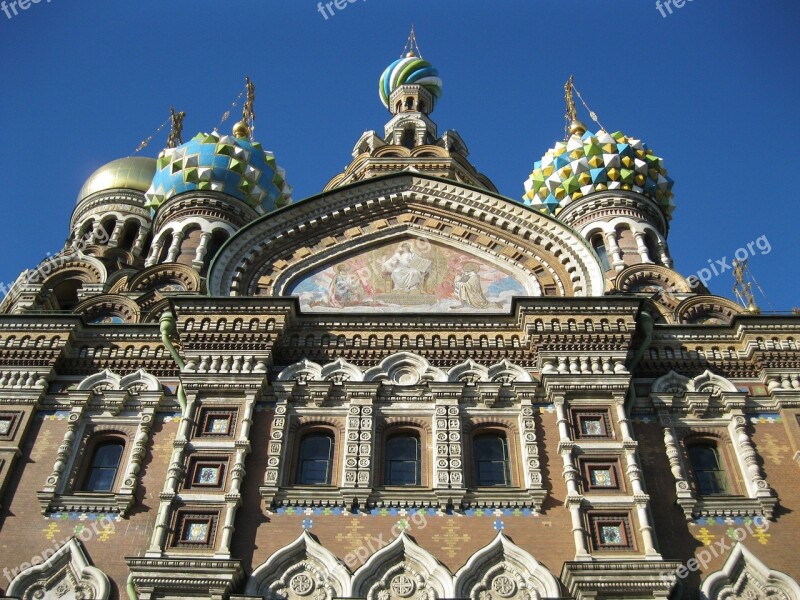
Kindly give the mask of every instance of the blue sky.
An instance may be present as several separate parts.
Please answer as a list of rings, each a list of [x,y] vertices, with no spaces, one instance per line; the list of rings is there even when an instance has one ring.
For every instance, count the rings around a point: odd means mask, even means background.
[[[563,83],[572,72],[579,90],[605,126],[642,139],[661,156],[675,181],[676,209],[668,241],[678,270],[688,276],[765,235],[771,251],[756,250],[749,264],[776,311],[800,305],[800,261],[795,243],[800,214],[795,186],[800,178],[794,143],[800,138],[799,1],[689,0],[665,19],[651,0],[356,0],[324,19],[313,0],[41,0],[10,19],[0,11],[0,128],[6,141],[0,151],[3,176],[0,194],[6,213],[0,223],[0,282],[11,283],[21,271],[62,247],[77,192],[88,175],[105,162],[128,155],[166,119],[171,104],[187,112],[185,138],[214,128],[250,74],[256,84],[257,138],[276,155],[299,199],[316,193],[349,162],[351,149],[363,130],[381,129],[388,117],[377,95],[377,80],[384,67],[399,56],[413,21],[423,54],[439,69],[445,92],[433,115],[441,130],[457,129],[470,148],[472,161],[505,195],[518,199],[534,162],[563,135]],[[730,297],[733,281],[729,271],[709,281],[712,292]],[[154,157],[166,141],[163,131],[142,154]]]

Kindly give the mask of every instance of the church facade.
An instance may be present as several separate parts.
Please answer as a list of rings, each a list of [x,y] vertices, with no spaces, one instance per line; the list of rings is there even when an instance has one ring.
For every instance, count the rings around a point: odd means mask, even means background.
[[[675,204],[664,162],[642,141],[619,132],[591,131],[579,121],[567,86],[569,126],[565,137],[535,163],[521,200],[507,198],[468,159],[467,144],[455,130],[440,132],[431,117],[442,91],[437,70],[411,49],[380,77],[380,98],[391,115],[382,132],[369,131],[356,140],[352,162],[317,195],[295,203],[274,156],[251,137],[253,89],[232,134],[202,133],[182,144],[178,127],[157,159],[137,157],[114,160],[93,174],[80,191],[63,250],[21,274],[0,306],[0,589],[9,597],[32,599],[254,599],[486,600],[698,598],[800,600],[800,510],[800,319],[744,308],[674,270],[667,239]]]

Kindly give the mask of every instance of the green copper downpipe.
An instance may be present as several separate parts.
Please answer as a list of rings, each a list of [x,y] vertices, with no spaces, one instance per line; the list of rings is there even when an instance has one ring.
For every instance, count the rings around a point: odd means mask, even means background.
[[[171,311],[165,311],[160,318],[160,330],[163,343],[178,366],[182,370],[185,366],[185,362],[180,356],[172,341],[171,336],[177,336],[176,318]],[[177,397],[183,413],[185,413],[187,401],[182,382],[179,382],[177,390]]]
[[[133,580],[133,574],[130,574],[127,580],[126,589],[129,600],[139,600],[138,593],[135,584]]]

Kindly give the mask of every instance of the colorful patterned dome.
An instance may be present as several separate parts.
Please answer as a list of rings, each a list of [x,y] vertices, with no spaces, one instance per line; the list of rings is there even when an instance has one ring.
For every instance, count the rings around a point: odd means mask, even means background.
[[[147,205],[154,211],[171,197],[188,191],[205,190],[221,192],[237,198],[254,208],[268,212],[291,202],[291,188],[286,184],[283,169],[279,168],[272,153],[263,150],[261,145],[244,137],[235,137],[214,132],[210,134],[199,133],[189,142],[175,148],[168,148],[162,151],[157,160],[157,170],[146,193]]]
[[[668,220],[674,209],[672,188],[674,181],[668,177],[661,158],[657,156],[641,141],[627,136],[620,132],[610,134],[601,130],[596,133],[586,132],[581,135],[575,133],[565,142],[559,142],[539,161],[535,163],[533,172],[525,183],[524,203],[540,211],[555,215],[570,203],[591,193],[608,190],[628,190],[647,196],[657,203]]]
[[[426,89],[437,99],[442,95],[442,82],[436,69],[428,62],[416,56],[408,56],[397,60],[388,66],[380,77],[379,88],[380,97],[385,107],[389,108],[389,98],[394,90],[405,84],[417,84],[422,86]]]
[[[156,160],[148,157],[129,157],[112,161],[96,170],[86,181],[78,194],[77,203],[97,192],[113,189],[126,189],[145,192],[149,187],[156,170]]]

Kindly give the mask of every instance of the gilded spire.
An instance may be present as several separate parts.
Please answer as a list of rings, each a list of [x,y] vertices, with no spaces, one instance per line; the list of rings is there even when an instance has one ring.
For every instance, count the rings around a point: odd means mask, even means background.
[[[252,138],[252,132],[255,127],[255,114],[254,109],[255,91],[255,87],[249,76],[246,76],[246,97],[242,111],[242,120],[236,123],[233,128],[233,136],[241,138]]]
[[[740,303],[750,312],[754,314],[759,314],[760,310],[755,301],[751,288],[751,283],[745,280],[749,274],[747,263],[747,259],[740,261],[737,259],[732,262],[734,274],[735,282],[733,289],[734,294]]]
[[[586,131],[586,126],[578,119],[576,107],[573,95],[574,89],[574,76],[571,74],[564,87],[565,93],[566,108],[565,119],[566,123],[565,130],[565,139],[573,135],[583,135]]]
[[[167,141],[167,148],[174,148],[183,143],[182,135],[183,127],[183,121],[185,117],[185,112],[176,112],[173,105],[170,109],[170,115],[171,129]]]

